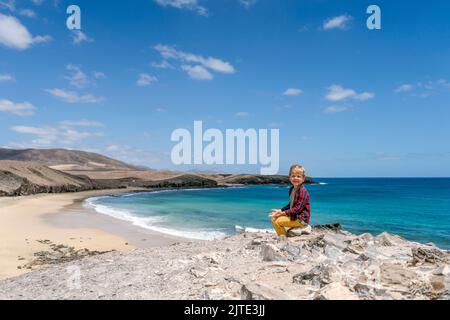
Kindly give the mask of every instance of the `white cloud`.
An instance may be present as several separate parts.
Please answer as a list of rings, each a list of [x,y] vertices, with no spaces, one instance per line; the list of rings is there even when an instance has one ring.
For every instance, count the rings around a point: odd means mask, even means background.
[[[329,87],[329,91],[326,96],[326,99],[332,101],[338,101],[346,99],[352,97],[356,95],[355,91],[351,89],[345,89],[341,86],[337,85],[333,85]]]
[[[330,18],[324,21],[323,25],[323,29],[326,30],[337,29],[344,30],[348,27],[348,23],[352,20],[352,17],[348,15],[342,15],[336,17]]]
[[[53,39],[50,36],[46,35],[44,36],[37,36],[33,38],[33,44],[38,43],[45,43],[50,41]]]
[[[257,3],[258,0],[238,0],[240,4],[247,8],[248,8]]]
[[[92,82],[90,81],[88,76],[82,71],[80,67],[72,64],[70,64],[66,66],[66,68],[70,73],[69,75],[64,77],[64,79],[68,80],[70,84],[71,85],[78,88],[83,88]]]
[[[81,44],[83,42],[93,42],[94,40],[94,39],[89,37],[84,33],[80,30],[72,30],[71,34],[73,43],[75,45]]]
[[[310,30],[311,26],[310,24],[306,25],[303,25],[298,28],[298,32],[305,32]]]
[[[27,49],[34,44],[46,42],[50,41],[51,37],[47,35],[45,36],[37,36],[33,37],[32,35],[24,25],[22,25],[18,19],[12,16],[0,14],[0,44],[1,44],[7,47],[19,50],[23,50]]]
[[[166,108],[157,108],[156,111],[162,113],[164,113],[168,111]]]
[[[247,112],[239,112],[235,114],[235,116],[240,117],[245,117],[249,116],[249,113]]]
[[[67,91],[62,89],[56,88],[52,89],[44,90],[52,95],[52,96],[61,100],[68,103],[99,103],[105,101],[104,97],[98,97],[91,94],[81,95],[80,96],[77,92],[71,91]]]
[[[20,116],[30,116],[34,114],[35,107],[30,103],[28,102],[18,103],[8,100],[2,99],[4,100],[0,100],[0,111],[7,112]]]
[[[200,65],[193,66],[187,65],[182,65],[181,68],[183,70],[188,74],[190,78],[197,80],[209,80],[213,79],[213,76],[207,69]]]
[[[429,97],[431,95],[437,90],[442,89],[450,89],[450,82],[445,79],[440,79],[438,80],[431,80],[424,82],[418,82],[413,84],[409,83],[403,84],[397,87],[394,92],[399,93],[414,92],[411,96],[417,96],[423,98]]]
[[[45,0],[31,0],[34,4],[38,6],[42,4],[44,1]]]
[[[86,119],[83,119],[79,120],[75,120],[77,121],[72,120],[68,120],[62,121],[59,123],[61,127],[73,127],[77,126],[86,127],[104,127],[104,124],[100,122],[88,120]]]
[[[275,107],[275,110],[279,112],[280,112],[292,109],[292,106],[288,104],[284,105]]]
[[[68,76],[64,76],[64,79],[69,81],[69,84],[79,89],[84,88],[90,85],[95,85],[96,83],[95,79],[102,79],[106,78],[105,73],[97,71],[93,72],[91,76],[87,75],[86,73],[82,71],[81,67],[73,64],[69,64],[65,67],[69,72]]]
[[[160,63],[152,62],[151,65],[152,67],[162,69],[174,69],[174,67],[169,63],[165,60],[164,60]]]
[[[36,13],[32,10],[28,9],[23,9],[19,11],[19,14],[23,16],[29,17],[30,18],[34,18],[36,17]]]
[[[116,151],[119,150],[120,147],[117,145],[110,145],[105,149],[110,152],[112,151]]]
[[[153,164],[160,164],[163,162],[171,165],[170,153],[158,152],[154,152],[135,148],[128,145],[120,145],[114,144],[108,146],[104,152],[104,153],[113,158],[123,161],[127,163],[138,165],[143,165],[147,166]]]
[[[357,100],[364,101],[374,98],[376,96],[372,93],[368,92],[363,92],[363,93],[355,95],[353,98]]]
[[[222,73],[230,74],[235,72],[235,70],[233,66],[229,63],[215,58],[210,57],[206,59],[200,56],[198,56],[192,55],[194,56],[190,56],[188,60],[192,60],[193,62],[197,62],[214,71]]]
[[[15,81],[14,77],[12,75],[8,74],[0,74],[0,82],[4,82],[11,81],[9,82]]]
[[[15,1],[16,0],[7,0],[3,1],[0,1],[0,9],[7,9],[13,12],[16,10]]]
[[[191,78],[204,80],[214,78],[210,71],[213,71],[218,73],[231,74],[236,72],[235,68],[228,62],[214,57],[205,57],[191,53],[178,50],[176,50],[174,46],[159,44],[154,47],[160,54],[165,61],[172,60],[179,62],[182,70],[188,73]]]
[[[445,79],[441,79],[437,81],[437,84],[450,89],[450,82],[449,82]]]
[[[400,92],[404,92],[411,91],[414,87],[413,85],[409,84],[403,84],[398,87],[395,91],[395,92],[399,93]]]
[[[286,90],[285,90],[283,94],[285,96],[297,96],[303,93],[304,92],[300,89],[296,88],[290,88]]]
[[[173,7],[179,9],[184,9],[192,11],[194,11],[199,15],[204,16],[208,16],[208,10],[204,7],[199,5],[198,0],[154,0],[155,2],[161,6],[165,7],[170,6],[168,7]]]
[[[96,71],[95,73],[94,71],[94,77],[97,79],[104,79],[106,78],[106,74],[104,72],[100,72]]]
[[[33,140],[27,143],[21,143],[20,145],[34,146],[38,147],[62,145],[72,145],[90,137],[95,137],[104,136],[103,132],[93,131],[78,131],[66,125],[60,125],[58,126],[46,126],[42,127],[24,126],[15,126],[11,127],[11,130],[17,133],[26,134],[36,136]],[[62,123],[68,123],[71,121],[64,121]]]
[[[338,101],[345,100],[350,98],[362,101],[368,100],[374,98],[375,96],[373,93],[369,92],[358,93],[354,91],[356,90],[350,89],[346,89],[339,85],[333,85],[328,88],[328,92],[325,97],[327,100],[332,101]]]
[[[62,78],[68,81],[70,85],[79,89],[82,89],[90,85],[95,85],[96,83],[95,79],[105,78],[107,76],[102,72],[95,71],[92,77],[88,76],[87,74],[82,71],[81,67],[73,64],[69,64],[65,67],[70,73]],[[99,97],[92,94],[82,94],[77,92],[58,88],[44,90],[53,96],[65,102],[72,103],[99,103],[105,100],[104,97]]]
[[[332,106],[325,108],[324,113],[329,114],[334,114],[346,111],[350,109],[350,106]]]
[[[156,77],[148,74],[141,74],[140,73],[139,78],[136,83],[139,86],[148,86],[155,82],[159,81],[158,80]]]

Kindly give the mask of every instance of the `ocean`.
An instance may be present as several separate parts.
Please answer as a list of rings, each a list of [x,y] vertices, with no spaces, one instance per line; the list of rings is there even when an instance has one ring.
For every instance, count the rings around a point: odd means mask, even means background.
[[[442,248],[450,249],[450,178],[323,178],[318,180],[320,184],[306,186],[311,196],[311,224],[340,223],[344,229],[356,234],[368,232],[375,235],[385,231],[390,233],[397,234],[409,240],[425,243],[431,242]],[[268,185],[205,189],[169,190],[98,197],[87,199],[85,205],[99,212],[145,228],[173,235],[196,239],[214,239],[233,234],[243,229],[249,231],[272,231],[272,226],[268,215],[272,208],[279,208],[288,203],[288,186]]]

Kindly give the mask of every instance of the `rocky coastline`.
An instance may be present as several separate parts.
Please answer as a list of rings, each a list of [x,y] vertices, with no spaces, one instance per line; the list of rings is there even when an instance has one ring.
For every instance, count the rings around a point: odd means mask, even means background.
[[[46,193],[54,193],[77,192],[95,190],[100,190],[134,188],[145,188],[151,190],[157,189],[186,188],[208,188],[246,185],[289,184],[289,179],[285,176],[276,175],[272,176],[267,176],[252,174],[240,174],[236,175],[222,174],[197,174],[178,172],[167,173],[162,177],[152,179],[136,177],[140,175],[147,176],[149,171],[128,171],[125,177],[114,178],[115,172],[111,171],[111,178],[94,178],[81,174],[77,175],[53,169],[38,163],[21,161],[3,160],[0,164],[0,196],[19,196]],[[306,184],[315,183],[312,179],[308,177]]]

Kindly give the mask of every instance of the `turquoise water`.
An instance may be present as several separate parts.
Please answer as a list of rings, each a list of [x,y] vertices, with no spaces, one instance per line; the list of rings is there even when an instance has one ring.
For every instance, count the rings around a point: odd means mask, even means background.
[[[311,224],[341,223],[346,230],[357,234],[367,232],[375,235],[385,231],[397,234],[411,240],[425,243],[432,242],[443,248],[450,248],[450,178],[424,178],[336,179],[319,179],[321,185],[307,185],[311,198]],[[98,211],[143,227],[175,235],[201,239],[211,239],[235,233],[237,228],[272,230],[271,224],[267,216],[272,208],[279,208],[288,203],[288,187],[271,185],[228,188],[163,191],[151,193],[139,193],[110,197],[90,198],[87,203]]]

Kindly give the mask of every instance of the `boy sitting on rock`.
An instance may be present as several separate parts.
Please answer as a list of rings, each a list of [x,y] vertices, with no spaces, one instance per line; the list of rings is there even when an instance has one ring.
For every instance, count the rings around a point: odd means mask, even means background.
[[[287,205],[280,209],[273,209],[269,216],[271,219],[275,230],[280,239],[286,239],[288,233],[284,227],[297,228],[306,228],[310,229],[309,225],[310,217],[310,199],[308,191],[304,186],[305,178],[305,170],[303,166],[294,163],[289,170],[289,179],[292,185],[289,191],[290,201]]]

